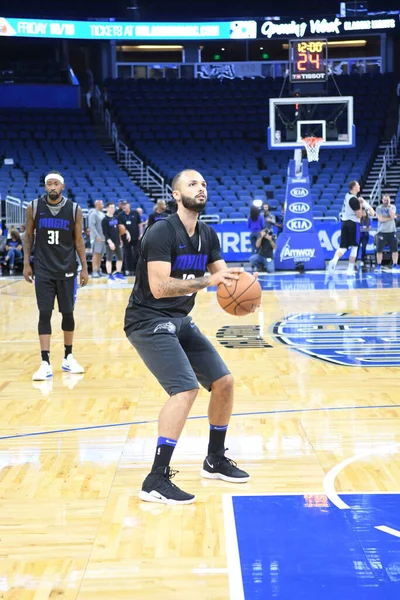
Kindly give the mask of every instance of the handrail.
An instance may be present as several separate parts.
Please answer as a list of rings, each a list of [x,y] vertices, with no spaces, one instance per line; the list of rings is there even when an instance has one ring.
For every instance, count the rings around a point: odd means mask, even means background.
[[[160,188],[160,191],[162,195],[162,199],[165,199],[165,182],[163,177],[156,171],[151,167],[147,165],[146,172],[146,187],[149,188],[150,182]]]
[[[225,218],[220,220],[221,224],[227,222],[246,222],[247,224],[247,219],[243,218]]]
[[[25,218],[26,206],[23,205],[20,199],[12,196],[7,195],[5,199],[5,216],[6,228],[8,229],[13,226],[19,226],[25,223]]]
[[[206,215],[201,215],[199,218],[200,221],[203,221],[207,223],[219,223],[220,221],[220,215],[216,214],[208,214],[210,215],[204,214]]]
[[[314,220],[323,221],[332,221],[335,223],[336,223],[340,220],[336,217],[331,217],[333,216],[327,217],[320,217],[314,216]]]

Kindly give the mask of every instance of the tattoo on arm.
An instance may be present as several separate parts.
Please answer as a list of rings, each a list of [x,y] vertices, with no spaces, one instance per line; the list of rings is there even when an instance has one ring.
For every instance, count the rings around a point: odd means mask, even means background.
[[[76,214],[76,221],[74,230],[74,234],[75,248],[82,264],[82,268],[87,269],[86,256],[86,251],[84,241],[82,235],[82,225],[83,221],[82,212],[79,206]]]
[[[171,277],[166,280],[157,283],[157,298],[176,297],[197,292],[207,287],[208,283],[208,277],[203,277],[186,280],[183,280],[172,278]]]

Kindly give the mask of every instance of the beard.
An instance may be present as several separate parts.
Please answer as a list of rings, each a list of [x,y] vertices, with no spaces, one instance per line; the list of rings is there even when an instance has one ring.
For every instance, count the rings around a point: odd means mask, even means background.
[[[205,208],[207,202],[206,198],[197,199],[182,195],[181,198],[182,205],[187,209],[199,213]]]
[[[61,191],[60,193],[53,191],[48,193],[48,196],[50,200],[54,201],[58,200],[61,196]]]

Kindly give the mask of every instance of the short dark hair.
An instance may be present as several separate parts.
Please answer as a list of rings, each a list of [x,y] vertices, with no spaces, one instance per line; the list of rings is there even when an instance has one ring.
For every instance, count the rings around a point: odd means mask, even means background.
[[[56,170],[51,170],[44,176],[46,177],[51,174],[61,175],[59,176],[63,177],[62,173]]]
[[[186,168],[177,173],[174,177],[172,181],[171,185],[173,192],[176,188],[177,190],[178,184],[180,179],[183,174],[189,171],[196,171],[196,169],[188,168]]]
[[[110,206],[115,206],[115,202],[114,202],[110,201],[112,202],[107,202],[106,207],[107,208]]]
[[[353,188],[358,182],[354,180],[353,180],[349,182],[348,187],[349,185],[349,187],[350,192]]]

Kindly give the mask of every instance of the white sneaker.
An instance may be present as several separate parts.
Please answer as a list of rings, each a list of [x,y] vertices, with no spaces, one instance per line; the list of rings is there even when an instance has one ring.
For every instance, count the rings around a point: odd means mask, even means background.
[[[53,377],[52,368],[52,366],[46,361],[42,361],[40,366],[38,370],[33,374],[32,379],[34,381],[44,381],[52,377]]]
[[[68,357],[63,359],[62,364],[62,370],[65,371],[76,374],[84,373],[84,369],[75,359],[72,354],[69,354]]]
[[[350,265],[346,270],[346,272],[345,272],[347,276],[355,276],[356,274],[354,267],[350,267]]]

